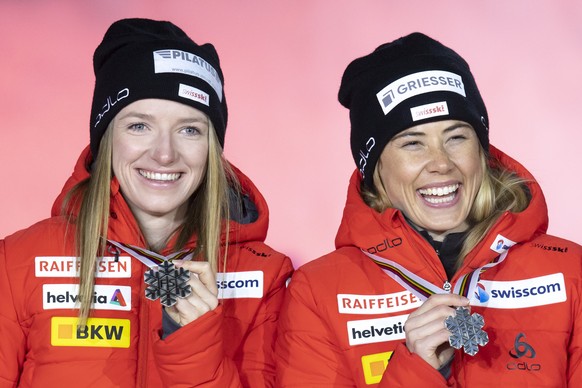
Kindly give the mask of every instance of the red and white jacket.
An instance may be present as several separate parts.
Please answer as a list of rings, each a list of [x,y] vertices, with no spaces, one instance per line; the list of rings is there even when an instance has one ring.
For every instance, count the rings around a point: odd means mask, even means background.
[[[75,228],[65,217],[55,216],[0,240],[0,387],[250,387],[272,387],[275,377],[273,349],[279,312],[285,291],[285,284],[293,271],[289,258],[264,244],[268,225],[268,211],[266,202],[257,189],[247,177],[237,171],[243,190],[256,206],[260,217],[254,222],[242,225],[232,221],[226,269],[218,283],[221,299],[218,308],[161,339],[162,308],[159,302],[145,299],[144,272],[149,268],[123,251],[117,262],[111,257],[103,259],[98,266],[93,309],[86,330],[76,329],[78,285],[74,244]],[[144,239],[115,179],[112,184],[108,239],[144,248]],[[58,209],[63,197],[72,185],[88,176],[86,163],[89,157],[87,149],[81,156],[73,174],[53,208]],[[194,239],[187,248],[195,247]]]
[[[491,146],[491,151],[507,167],[530,181],[531,203],[523,213],[504,213],[482,242],[473,249],[451,281],[453,285],[463,275],[490,262],[509,247],[505,261],[482,273],[476,292],[470,294],[471,310],[483,315],[489,342],[474,356],[465,355],[461,350],[455,352],[451,375],[448,380],[418,356],[409,352],[405,344],[404,324],[409,314],[423,303],[384,272],[363,251],[391,260],[440,288],[448,279],[433,247],[406,222],[401,212],[393,209],[378,213],[364,204],[358,192],[359,178],[357,172],[352,176],[343,217],[336,239],[336,250],[299,268],[292,277],[280,319],[276,351],[278,387],[370,387],[521,386],[582,387],[582,284],[582,248],[575,243],[545,234],[548,222],[547,209],[542,191],[531,175],[518,163]]]

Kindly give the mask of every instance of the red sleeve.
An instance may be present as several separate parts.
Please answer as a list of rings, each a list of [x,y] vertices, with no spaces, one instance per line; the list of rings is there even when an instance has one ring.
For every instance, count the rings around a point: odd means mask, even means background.
[[[313,387],[323,388],[328,387],[353,387],[354,383],[347,367],[343,363],[341,348],[334,344],[333,335],[320,315],[315,297],[306,276],[299,270],[293,275],[281,313],[279,324],[279,334],[276,345],[277,377],[278,387],[300,387],[304,388]]]
[[[286,257],[274,278],[269,289],[265,291],[265,296],[257,312],[256,318],[244,341],[242,350],[238,352],[235,359],[240,371],[243,386],[256,388],[275,387],[275,364],[274,347],[277,336],[277,326],[280,312],[286,292],[286,284],[293,272],[293,268],[290,259]]]
[[[575,286],[572,292],[571,298],[572,302],[572,312],[573,322],[572,332],[568,346],[568,370],[567,368],[568,387],[582,387],[582,295],[580,295],[582,288],[582,279],[577,277]]]
[[[234,362],[224,355],[223,347],[222,306],[218,306],[215,310],[207,313],[194,322],[186,325],[162,340],[157,332],[153,333],[154,339],[154,353],[162,381],[169,386],[176,387],[242,387]]]
[[[378,387],[383,388],[408,387],[448,387],[450,386],[438,370],[433,367],[416,354],[410,352],[404,343],[400,343],[396,348],[383,375],[382,379]]]
[[[235,355],[233,360],[224,353],[225,339],[229,337],[229,333],[224,333],[223,322],[222,305],[173,333],[164,340],[159,339],[159,333],[154,333],[154,351],[160,374],[164,382],[173,387],[261,387],[274,387],[275,372],[273,351],[280,308],[284,297],[286,280],[291,276],[292,268],[289,258],[285,258],[260,304],[253,324],[245,335],[240,349]]]
[[[2,342],[0,346],[0,387],[16,387],[18,383],[25,356],[26,348],[26,337],[18,321],[14,303],[14,298],[8,274],[4,240],[0,240],[0,294],[1,298],[0,303],[0,337]]]

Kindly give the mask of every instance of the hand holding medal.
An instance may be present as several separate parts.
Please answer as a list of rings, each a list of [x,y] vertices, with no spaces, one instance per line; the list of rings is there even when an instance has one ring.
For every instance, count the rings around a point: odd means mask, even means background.
[[[147,285],[145,293],[147,298],[151,300],[160,299],[160,303],[165,307],[167,312],[173,320],[182,326],[197,319],[207,312],[215,309],[218,304],[218,291],[216,283],[216,276],[209,262],[191,261],[193,256],[193,250],[186,250],[173,253],[167,256],[138,247],[111,240],[108,243],[129,254],[141,262],[150,269],[144,274],[144,280]]]
[[[482,330],[485,323],[483,317],[479,314],[470,315],[466,307],[469,303],[468,295],[472,295],[476,288],[481,274],[488,269],[500,264],[505,260],[508,251],[506,250],[489,263],[464,275],[457,280],[453,287],[447,280],[441,289],[396,263],[385,258],[362,251],[366,255],[379,265],[386,274],[420,299],[426,301],[421,307],[410,315],[405,325],[407,347],[412,353],[417,353],[430,364],[438,370],[453,354],[452,348],[461,349],[473,357],[478,351],[480,346],[486,345],[489,341],[487,333]]]
[[[216,283],[216,277],[213,270],[208,262],[203,262],[174,260],[173,263],[178,269],[182,269],[190,272],[190,277],[188,281],[191,291],[189,295],[182,298],[177,298],[176,303],[166,308],[167,312],[173,320],[183,326],[197,319],[206,313],[215,309],[218,305],[218,291]]]
[[[418,309],[410,314],[405,324],[406,341],[406,345],[410,352],[418,355],[436,369],[438,369],[448,362],[454,354],[454,350],[449,344],[449,338],[451,334],[443,324],[446,319],[454,314],[457,307],[467,306],[469,302],[467,298],[454,294],[434,294],[427,299]]]

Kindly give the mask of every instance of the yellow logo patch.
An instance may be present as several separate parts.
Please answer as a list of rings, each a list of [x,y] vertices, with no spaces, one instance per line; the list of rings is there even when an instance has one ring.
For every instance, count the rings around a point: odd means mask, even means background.
[[[386,352],[373,354],[362,356],[361,360],[366,384],[368,385],[375,384],[379,383],[393,353],[393,351]]]
[[[82,328],[78,327],[78,317],[52,317],[51,322],[51,346],[97,347],[124,348],[129,348],[130,344],[130,320],[126,319],[98,318],[89,318],[85,327]]]

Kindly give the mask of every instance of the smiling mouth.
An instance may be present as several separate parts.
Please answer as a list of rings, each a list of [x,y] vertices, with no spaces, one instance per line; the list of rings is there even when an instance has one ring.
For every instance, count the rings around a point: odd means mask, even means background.
[[[458,192],[459,184],[450,185],[436,188],[436,187],[418,190],[419,194],[423,197],[423,199],[432,204],[440,204],[447,203],[453,201]]]
[[[149,180],[162,181],[164,181],[169,182],[178,180],[181,176],[183,174],[179,173],[165,173],[153,172],[142,170],[138,170],[140,175]]]

